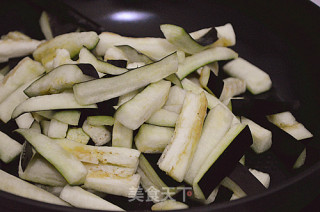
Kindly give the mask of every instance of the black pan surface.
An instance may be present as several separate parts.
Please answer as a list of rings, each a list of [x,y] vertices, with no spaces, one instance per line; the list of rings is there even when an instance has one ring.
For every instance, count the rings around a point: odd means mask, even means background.
[[[320,194],[320,126],[318,122],[320,115],[319,79],[320,19],[320,8],[310,2],[300,0],[292,1],[281,0],[275,1],[231,0],[160,0],[149,1],[138,0],[134,1],[126,0],[121,1],[113,0],[106,1],[102,0],[66,0],[65,3],[93,21],[87,20],[91,29],[113,32],[128,36],[152,36],[163,37],[158,25],[167,23],[175,24],[183,27],[190,32],[203,28],[231,23],[236,31],[237,43],[233,48],[241,56],[267,72],[271,77],[273,84],[273,90],[281,100],[297,100],[300,104],[300,108],[294,114],[298,120],[306,126],[314,135],[307,147],[307,160],[304,167],[294,171],[287,168],[281,163],[271,151],[258,156],[252,153],[248,157],[247,165],[251,167],[269,173],[271,177],[271,186],[266,192],[234,201],[206,206],[195,206],[190,209],[194,211],[298,211],[305,207]],[[39,18],[42,8],[33,2],[28,1],[10,0],[2,3],[0,10],[0,31],[1,35],[13,30],[19,30],[34,38],[43,39],[38,23]],[[80,209],[60,207],[23,198],[0,191],[0,211],[31,211],[39,208],[45,211],[86,211]],[[121,198],[109,201],[121,202],[122,207],[129,210],[147,210],[151,204],[130,204]],[[1,163],[0,168],[17,175],[17,160],[8,165]],[[42,6],[55,7],[56,1],[43,1]],[[0,122],[0,129],[9,132],[13,126],[5,126]]]

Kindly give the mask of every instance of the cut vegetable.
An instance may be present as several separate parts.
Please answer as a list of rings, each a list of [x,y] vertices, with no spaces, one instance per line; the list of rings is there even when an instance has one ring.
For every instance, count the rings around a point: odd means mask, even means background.
[[[96,164],[84,163],[84,164],[88,171],[92,171],[96,172],[99,171],[103,172],[110,173],[113,175],[121,177],[127,177],[131,176],[135,174],[137,169],[136,167],[132,168],[125,167],[119,166],[110,165],[102,164]]]
[[[116,165],[117,166],[132,168],[136,168],[138,165],[138,161],[140,154],[138,150],[126,148],[119,147],[97,146],[85,145],[71,140],[63,139],[58,139],[57,141],[59,145],[72,154],[77,157],[80,161],[95,164],[101,163],[102,164]]]
[[[5,62],[12,58],[24,56],[26,56],[32,53],[41,43],[41,41],[36,40],[29,37],[20,32],[16,31],[12,32],[10,32],[6,35],[1,37],[0,44],[0,62]]]
[[[82,48],[79,54],[79,63],[88,63],[94,66],[97,71],[102,73],[114,75],[119,75],[124,73],[128,71],[126,68],[121,68],[104,61],[98,59],[86,48]]]
[[[27,57],[20,61],[17,66],[13,69],[1,80],[0,85],[0,103],[5,100],[8,96],[21,86],[26,83],[31,81],[39,76],[44,73],[45,70],[40,63],[34,61],[28,57]]]
[[[90,138],[83,130],[82,128],[72,128],[68,129],[68,130],[66,138],[70,140],[72,140],[78,142],[82,144],[87,144],[89,142]]]
[[[115,114],[115,118],[125,126],[130,129],[134,130],[138,128],[147,120],[151,117],[153,113],[159,110],[165,103],[167,99],[171,83],[167,81],[162,80],[151,84],[141,92],[132,99],[126,103],[119,107]]]
[[[204,123],[203,130],[196,150],[194,155],[190,166],[185,176],[185,180],[188,184],[192,185],[193,181],[205,160],[219,143],[220,141],[227,132],[231,126],[233,118],[232,113],[228,110],[219,105],[215,106],[208,114]]]
[[[88,124],[91,125],[96,126],[100,126],[104,125],[111,126],[113,125],[115,120],[114,119],[112,116],[88,116],[87,119]]]
[[[185,209],[189,208],[189,206],[181,202],[180,202],[173,200],[165,200],[165,201],[154,204],[151,208],[152,211],[165,210],[165,211],[170,210],[176,210]]]
[[[201,134],[203,122],[206,114],[207,105],[207,101],[204,93],[198,94],[194,94],[190,92],[186,94],[182,110],[178,118],[175,129],[174,135],[162,154],[158,162],[160,169],[166,172],[166,173],[177,181],[181,183],[184,178],[186,173],[191,164],[191,160],[193,156]]]
[[[85,188],[88,188],[107,193],[126,197],[134,197],[138,190],[138,189],[140,182],[140,176],[137,174],[127,177],[120,177],[111,173],[104,171],[89,171],[84,184]]]
[[[304,126],[304,125],[296,121],[295,117],[293,116],[291,112],[285,111],[287,112],[284,112],[267,116],[268,120],[292,136],[296,139],[299,140],[301,140],[313,137],[313,136]]]
[[[221,181],[224,177],[231,173],[234,168],[245,152],[252,144],[252,139],[251,134],[249,128],[242,124],[233,125],[211,153],[201,167],[195,178],[193,182],[193,188],[195,193],[195,197],[201,199],[208,197],[213,190]]]
[[[124,210],[117,206],[85,190],[78,186],[73,186],[66,185],[61,192],[59,197],[63,200],[69,203],[74,207],[90,209],[99,210],[121,211],[125,211]]]
[[[238,57],[238,54],[232,50],[225,47],[214,47],[216,48],[211,48],[200,52],[186,58],[182,64],[180,65],[176,74],[181,80],[185,78],[186,76],[195,71],[199,68],[205,65],[216,61],[233,59]]]
[[[174,132],[174,128],[162,127],[147,124],[143,124],[139,129],[139,130],[138,134],[134,137],[136,147],[140,152],[149,153],[162,153],[170,141],[172,137]]]
[[[88,82],[78,84],[74,86],[75,97],[80,104],[89,104],[103,101],[117,97],[143,87],[151,83],[156,82],[169,75],[177,71],[177,54],[172,54],[163,59],[162,60],[146,66],[141,67],[126,73],[119,76],[108,78],[99,79]]]
[[[36,50],[33,52],[33,56],[35,59],[43,64],[45,64],[50,61],[54,58],[56,49],[65,49],[69,51],[71,57],[73,57],[77,55],[80,51],[83,46],[87,47],[89,49],[93,49],[97,44],[99,40],[99,38],[96,32],[72,32],[74,33],[69,33],[57,36],[55,38],[45,42],[38,46]]]
[[[139,62],[143,62],[145,64],[149,64],[155,61],[152,59],[140,52],[128,45],[119,45],[115,47],[119,49],[126,55],[126,59],[127,58],[129,63]]]
[[[4,133],[0,131],[0,158],[3,162],[8,163],[12,161],[14,159],[21,153],[22,149],[22,145]]]
[[[141,38],[125,37],[114,33],[108,32],[104,32],[99,35],[100,40],[95,50],[96,50],[97,54],[100,55],[104,55],[107,49],[113,46],[126,45],[128,45],[151,58],[158,60],[176,51],[176,48],[166,40],[161,38],[150,38],[152,37]]]
[[[167,24],[163,24],[159,26],[161,27],[160,28],[165,37],[168,41],[179,49],[189,54],[193,54],[197,53],[206,49],[206,47],[202,45],[198,42],[193,39],[183,28],[175,25]],[[210,44],[206,44],[204,45],[208,45]]]
[[[235,77],[243,80],[246,82],[246,86],[249,91],[253,94],[259,94],[269,90],[271,88],[272,84],[271,80],[268,74],[252,64],[242,58],[238,58],[226,64],[223,68],[226,73],[233,77]]]
[[[30,128],[32,124],[34,121],[34,119],[32,115],[30,114],[32,113],[26,113],[22,115],[15,119],[16,123],[19,128],[26,128],[26,129]]]
[[[46,185],[55,186],[63,186],[67,184],[67,182],[63,176],[57,171],[57,169],[44,158],[38,154],[36,153],[32,158],[26,167],[26,168],[23,172],[22,168],[21,159],[20,160],[18,173],[20,178],[29,181]]]
[[[163,109],[161,109],[157,111],[153,113],[153,114],[146,122],[146,123],[155,125],[165,127],[174,127],[176,123],[177,119],[179,115],[180,114],[178,114],[174,112]]]
[[[83,124],[82,128],[85,133],[89,135],[92,140],[95,144],[100,146],[105,144],[111,141],[111,132],[104,126],[95,126],[88,124],[88,123],[87,119]]]
[[[24,91],[27,96],[32,97],[42,95],[61,93],[63,91],[71,88],[74,84],[94,79],[94,78],[83,73],[81,69],[77,65],[67,64],[58,67],[54,69],[49,73],[37,80],[33,83]]]
[[[20,196],[27,198],[44,202],[54,204],[60,205],[69,206],[69,204],[52,194],[34,185],[24,181],[14,176],[7,173],[2,170],[0,170],[0,177],[1,179],[0,190],[14,194]]]
[[[47,41],[48,40],[49,40],[53,38],[53,36],[51,28],[49,18],[49,14],[48,16],[47,12],[43,11],[41,14],[39,21],[39,25],[40,23],[41,30],[44,35]]]
[[[48,137],[55,138],[65,138],[67,133],[68,128],[68,124],[58,121],[54,119],[52,119],[50,123],[50,125],[48,131]]]
[[[115,147],[121,147],[132,148],[133,134],[133,130],[130,129],[121,124],[119,121],[115,120],[112,133],[112,146]]]
[[[12,114],[14,110],[17,106],[28,98],[28,97],[23,91],[33,82],[31,81],[21,86],[8,96],[5,100],[0,103],[0,119],[5,123],[7,123],[11,118]]]
[[[222,92],[221,92],[219,97],[220,101],[224,102],[225,105],[229,100],[231,98],[240,94],[244,93],[246,90],[246,85],[245,81],[240,79],[230,77],[228,78],[223,80],[224,84]]]
[[[253,143],[251,147],[257,154],[262,153],[266,151],[271,147],[272,143],[272,132],[260,126],[251,120],[244,117],[241,117],[241,123],[249,126],[252,135],[253,141]]]
[[[60,146],[55,141],[44,135],[38,133],[32,129],[18,129],[15,131],[23,136],[26,140],[32,144],[32,145],[37,151],[40,154],[45,158],[62,174],[69,184],[74,185],[82,184],[84,181],[87,174],[87,170],[78,159],[77,159],[71,154],[65,150]]]
[[[96,108],[98,107],[94,104],[88,105],[81,105],[77,103],[74,97],[74,93],[64,93],[48,95],[34,97],[30,98],[23,102],[15,108],[14,112],[13,110],[12,118],[15,118],[24,113],[27,112],[46,110],[66,109],[85,108]]]
[[[52,119],[54,119],[67,124],[70,125],[77,126],[79,122],[81,114],[81,112],[76,110],[67,110],[63,111],[58,111],[53,114]]]

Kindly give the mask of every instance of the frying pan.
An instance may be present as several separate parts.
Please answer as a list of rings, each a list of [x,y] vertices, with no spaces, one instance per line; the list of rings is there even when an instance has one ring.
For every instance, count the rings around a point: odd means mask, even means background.
[[[241,57],[245,58],[268,73],[272,79],[274,92],[283,100],[295,100],[300,102],[300,109],[294,112],[295,117],[313,133],[315,137],[307,144],[307,160],[303,167],[294,171],[286,168],[274,155],[272,151],[258,156],[253,154],[247,160],[248,166],[269,173],[271,177],[271,187],[265,192],[233,201],[205,206],[193,206],[189,210],[194,211],[299,211],[304,208],[320,194],[320,141],[319,137],[320,127],[319,123],[320,111],[319,79],[320,19],[320,9],[311,2],[299,0],[294,1],[282,0],[257,1],[249,0],[160,0],[149,1],[85,0],[81,1],[67,0],[63,2],[90,19],[82,23],[98,31],[106,30],[128,36],[162,36],[159,25],[165,23],[175,24],[183,27],[190,32],[206,27],[222,25],[226,23],[232,23],[237,37],[237,44],[233,49],[238,52]],[[38,22],[42,7],[29,1],[10,0],[2,3],[0,10],[0,31],[1,35],[13,30],[19,30],[36,39],[43,39]],[[20,197],[0,191],[0,211],[89,211],[84,209],[68,208],[44,203]],[[135,210],[147,210],[151,206],[146,204],[131,204],[120,199],[115,199],[114,202],[126,209]],[[0,168],[13,174],[17,175],[17,160],[8,165],[1,163]],[[55,1],[45,1],[44,6],[50,7],[55,4],[62,4]],[[0,123],[0,129],[9,133],[11,128]]]

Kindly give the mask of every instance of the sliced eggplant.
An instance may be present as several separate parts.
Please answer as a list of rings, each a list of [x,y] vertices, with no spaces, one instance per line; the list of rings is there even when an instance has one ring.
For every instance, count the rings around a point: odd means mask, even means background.
[[[199,43],[207,43],[203,41],[206,40],[207,36],[202,36],[200,42],[198,42],[191,37],[183,28],[175,25],[169,24],[163,24],[159,26],[161,27],[160,28],[165,37],[168,41],[179,49],[189,54],[194,54],[202,51],[206,49],[206,45],[208,45],[212,43],[206,44],[204,46]],[[209,35],[209,31],[206,35]],[[215,34],[210,34],[210,35],[214,35]]]
[[[111,116],[88,116],[87,119],[88,124],[95,126],[102,126],[104,125],[111,126],[113,125],[115,121],[113,117]]]
[[[77,126],[79,122],[81,114],[81,112],[77,110],[61,110],[63,111],[58,111],[53,114],[52,119],[54,119],[67,124],[70,125]]]
[[[115,108],[116,109],[123,104],[129,101],[130,100],[140,92],[142,92],[140,91],[144,89],[138,89],[133,91],[132,91],[119,97],[117,105]]]
[[[11,58],[26,56],[30,54],[40,45],[42,41],[36,40],[29,37],[20,32],[16,31],[12,32],[10,32],[6,35],[1,37],[0,44],[0,62],[6,62]]]
[[[259,154],[269,150],[272,144],[272,132],[262,127],[251,120],[244,117],[241,117],[241,123],[249,126],[252,135],[253,141],[253,143],[251,147],[255,152]]]
[[[177,181],[181,183],[184,178],[186,173],[191,164],[191,160],[193,156],[199,140],[201,135],[202,127],[203,123],[206,113],[207,105],[207,101],[204,93],[196,94],[188,92],[185,98],[182,110],[178,118],[175,129],[174,135],[162,154],[158,162],[160,169],[166,172],[170,176]]]
[[[41,30],[44,35],[46,40],[49,40],[53,38],[53,35],[52,30],[50,25],[50,21],[49,18],[50,20],[48,13],[45,11],[44,10],[41,14],[39,21],[40,26]]]
[[[41,133],[47,136],[48,136],[48,133],[50,125],[50,121],[46,120],[41,120],[40,123],[41,129]]]
[[[229,175],[235,167],[238,162],[244,154],[252,144],[252,139],[251,134],[249,129],[246,125],[240,124],[234,124],[229,130],[218,144],[210,154],[206,160],[201,167],[195,178],[193,182],[193,188],[195,193],[195,197],[200,199],[207,198],[210,194],[217,186],[225,176]]]
[[[90,136],[89,136],[84,132],[82,128],[69,128],[67,132],[66,138],[70,140],[78,142],[82,144],[87,144],[89,142],[90,138]]]
[[[119,45],[115,47],[119,49],[125,54],[125,55],[128,60],[129,63],[138,62],[142,62],[146,64],[149,64],[154,62],[154,60],[145,55],[132,47],[128,45]]]
[[[0,131],[0,158],[3,162],[8,163],[15,159],[21,152],[22,150],[22,145],[18,142],[13,139],[4,133]]]
[[[177,210],[186,209],[190,207],[184,203],[173,200],[166,200],[161,202],[160,202],[153,205],[151,208],[152,211],[157,211],[162,210],[166,211],[171,210]]]
[[[298,122],[292,114],[291,112],[287,111],[285,112],[284,112],[267,116],[268,120],[295,138],[295,139],[300,140],[311,138],[313,137],[312,133],[307,130],[304,126],[304,125]]]
[[[96,145],[101,146],[111,141],[111,132],[104,126],[95,126],[88,124],[88,123],[87,119],[83,124],[82,128],[85,133],[90,136],[90,137],[95,144]]]
[[[83,72],[77,65],[68,64],[57,67],[50,72],[34,82],[24,91],[27,96],[32,97],[42,95],[61,93],[63,91],[71,88],[74,84],[87,81],[94,79],[94,78],[83,73]]]
[[[163,109],[161,109],[157,111],[146,121],[146,123],[159,126],[166,127],[175,127],[176,122],[178,118],[179,114],[178,114],[174,112]]]
[[[236,59],[231,61],[225,65],[223,67],[224,71],[229,75],[243,80],[246,82],[246,86],[249,91],[253,94],[259,94],[267,91],[271,88],[272,84],[272,82],[268,74],[263,71],[249,62],[245,60],[242,58],[238,58]]]
[[[8,96],[21,86],[25,84],[26,83],[31,81],[39,76],[44,73],[45,70],[41,64],[35,61],[34,61],[28,57],[26,57],[13,69],[4,77],[0,83],[0,103],[5,100]]]
[[[220,101],[224,102],[226,104],[229,100],[229,99],[233,97],[241,94],[245,92],[246,90],[246,85],[245,81],[237,78],[234,78],[230,77],[223,80],[224,84],[223,89],[219,96]]]
[[[138,128],[147,120],[151,117],[153,113],[159,110],[165,103],[167,99],[171,84],[171,83],[167,81],[162,80],[151,84],[138,94],[135,97],[118,108],[115,114],[115,118],[125,126],[130,129],[134,130]]]
[[[11,118],[13,112],[16,107],[21,103],[25,101],[28,97],[24,92],[24,91],[33,81],[28,82],[30,83],[25,83],[25,84],[21,86],[8,96],[5,100],[0,103],[0,119],[5,123],[7,123]]]
[[[42,64],[46,64],[47,62],[52,61],[55,56],[56,52],[55,53],[56,49],[65,49],[69,51],[71,58],[72,58],[78,54],[83,46],[87,47],[88,49],[92,49],[96,46],[99,41],[99,38],[96,32],[90,31],[88,32],[77,32],[69,33],[57,36],[55,38],[45,42],[38,46],[36,50],[33,52],[33,56],[35,60],[41,62]]]
[[[96,50],[97,54],[100,55],[104,55],[107,49],[114,46],[124,45],[128,45],[132,47],[142,53],[156,60],[158,60],[176,51],[176,48],[165,39],[161,38],[153,38],[149,37],[143,38],[139,38],[127,37],[119,35],[114,33],[108,32],[104,32],[99,35],[100,40],[95,50]]]
[[[112,146],[115,147],[121,147],[132,148],[133,136],[133,130],[126,127],[119,122],[120,121],[115,120],[114,123],[112,134]]]
[[[0,170],[0,177],[1,179],[0,190],[14,194],[18,196],[20,196],[31,199],[36,200],[43,202],[60,205],[69,206],[69,204],[52,194],[32,184],[27,182],[20,179],[19,178],[7,173],[2,170]]]
[[[197,147],[190,166],[188,170],[184,179],[188,184],[192,185],[193,181],[205,160],[219,143],[220,141],[227,132],[231,126],[233,118],[232,112],[219,105],[211,110],[206,117],[204,124],[202,133]]]
[[[238,57],[238,54],[232,50],[228,48],[224,47],[215,47],[213,48],[207,49],[205,50],[188,57],[186,57],[183,63],[179,65],[179,67],[177,73],[176,73],[180,80],[184,79],[187,76],[198,69],[199,68],[203,66],[216,61],[233,59]]]
[[[177,54],[172,54],[158,62],[145,66],[136,69],[121,75],[109,78],[98,79],[88,82],[78,84],[73,87],[77,101],[81,104],[92,104],[90,103],[100,102],[117,97],[143,87],[151,83],[156,82],[169,75],[177,71]]]
[[[46,110],[68,109],[87,108],[96,108],[98,107],[94,104],[88,105],[81,105],[75,100],[74,95],[73,93],[69,92],[64,92],[66,93],[55,94],[40,96],[33,97],[28,99],[17,106],[13,112],[12,117],[13,118],[15,118],[24,113],[28,112]]]
[[[87,170],[79,160],[70,153],[62,148],[58,143],[46,136],[39,133],[32,129],[17,129],[16,131],[24,137],[27,141],[31,143],[38,153],[48,160],[58,171],[62,174],[69,184],[74,185],[78,185],[84,183],[85,178],[87,174]]]
[[[181,111],[184,99],[186,94],[186,90],[185,90],[179,87],[181,86],[172,86],[170,89],[169,93],[168,98],[163,108],[164,109],[169,110],[167,111],[176,112],[178,115]]]
[[[20,178],[34,183],[39,183],[44,185],[55,186],[63,186],[67,184],[67,182],[63,176],[57,171],[57,169],[44,158],[40,155],[36,153],[31,159],[24,170],[22,168],[22,157],[20,160],[18,172]]]
[[[15,121],[18,127],[21,128],[26,128],[26,129],[30,128],[32,124],[34,121],[34,119],[31,113],[25,113],[15,119]]]
[[[264,192],[266,189],[266,187],[252,174],[248,168],[239,163],[238,163],[233,171],[228,175],[228,179],[222,181],[222,185],[223,185],[231,190],[239,197],[254,195]]]
[[[107,62],[100,60],[93,55],[86,47],[82,48],[79,54],[79,62],[82,63],[88,63],[94,66],[97,71],[102,73],[114,75],[119,75],[124,73],[128,71],[126,68],[121,68],[116,66],[112,64],[107,61]]]
[[[174,132],[174,128],[155,126],[156,125],[143,124],[139,129],[138,133],[137,134],[134,139],[135,143],[136,146],[139,151],[145,153],[162,153],[170,141],[172,137]]]
[[[53,118],[50,122],[50,125],[48,131],[48,137],[55,138],[65,138],[68,130],[68,124],[64,123],[54,119]]]
[[[74,207],[90,209],[99,210],[122,211],[124,211],[123,209],[103,199],[102,198],[87,191],[78,186],[72,186],[66,185],[61,192],[59,197],[63,200],[69,203]]]
[[[98,146],[85,145],[75,141],[64,139],[56,139],[57,143],[66,150],[76,156],[80,161],[95,164],[99,163],[104,164],[114,165],[123,167],[136,168],[138,165],[138,161],[140,154],[138,150],[120,147]]]
[[[84,186],[86,188],[92,189],[106,193],[120,196],[129,197],[135,196],[138,190],[138,189],[140,182],[140,177],[137,173],[131,176],[126,177],[122,177],[118,176],[106,171],[89,171],[85,181]]]
[[[133,175],[136,173],[137,167],[135,167],[133,168],[110,165],[102,164],[96,164],[84,163],[84,164],[88,171],[100,171],[104,172],[111,173],[114,175],[121,177],[128,177]]]

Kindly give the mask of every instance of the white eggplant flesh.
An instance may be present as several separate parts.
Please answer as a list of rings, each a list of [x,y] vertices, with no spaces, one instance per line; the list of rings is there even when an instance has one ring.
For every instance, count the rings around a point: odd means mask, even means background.
[[[300,140],[301,140],[313,137],[313,134],[305,128],[303,124],[299,123],[295,118],[291,112],[285,111],[287,112],[284,112],[267,116],[268,120],[295,138],[295,139]]]
[[[218,104],[216,107],[211,110],[208,114],[204,123],[203,129],[196,151],[194,155],[190,166],[185,177],[185,181],[191,185],[193,184],[193,181],[197,174],[201,166],[209,155],[217,145],[219,142],[227,132],[231,126],[233,118],[233,115],[230,110],[226,109]]]
[[[21,152],[22,150],[22,145],[18,142],[13,139],[4,133],[0,131],[0,158],[3,162],[8,163],[15,159]]]
[[[48,136],[52,138],[65,138],[68,130],[68,124],[64,123],[54,119],[53,118],[50,122],[49,128],[48,131]]]
[[[29,82],[36,78],[45,72],[45,70],[43,66],[39,63],[35,61],[34,61],[28,57],[26,57],[17,64],[1,81],[0,84],[0,103],[5,100],[8,96],[21,86],[28,82]]]
[[[131,168],[118,166],[102,164],[97,164],[83,163],[87,170],[90,171],[96,172],[99,171],[109,173],[111,173],[116,176],[123,177],[128,177],[134,175],[137,169],[137,167]]]
[[[225,65],[223,67],[224,71],[229,75],[243,80],[246,82],[246,86],[249,91],[253,94],[259,94],[269,90],[272,86],[272,82],[268,74],[254,65],[247,61],[242,58],[238,58],[229,62]]]
[[[59,197],[73,206],[78,208],[82,208],[98,210],[119,211],[124,211],[123,209],[103,199],[102,198],[87,191],[78,186],[72,186],[66,185],[61,192]]]
[[[174,132],[174,128],[155,126],[156,125],[143,124],[139,129],[138,134],[134,137],[136,147],[140,152],[149,153],[162,153],[170,141],[172,137]]]
[[[138,150],[120,147],[98,146],[85,145],[75,141],[64,139],[57,139],[58,144],[78,158],[80,161],[95,164],[106,164],[119,166],[131,168],[136,168],[138,165],[140,153]]]
[[[64,149],[54,140],[46,136],[39,133],[32,129],[18,129],[15,131],[20,134],[35,148],[37,152],[45,158],[62,174],[69,184],[74,185],[78,185],[84,183],[85,178],[87,174],[87,171],[83,164],[74,156],[70,153]]]
[[[84,132],[82,128],[69,128],[67,132],[66,138],[70,140],[78,142],[82,144],[87,144],[89,142],[90,138],[90,136],[89,136]]]
[[[239,95],[245,92],[246,90],[246,85],[245,81],[237,78],[230,77],[223,80],[224,84],[224,86],[219,98],[219,100],[223,102],[225,104],[227,104],[232,97]]]
[[[57,169],[44,158],[38,154],[36,153],[29,162],[25,170],[23,172],[21,165],[21,158],[20,160],[18,173],[20,178],[34,183],[39,183],[44,185],[55,186],[63,186],[67,184],[67,182],[63,176],[57,171]]]
[[[26,129],[30,128],[32,124],[34,121],[34,119],[31,113],[25,113],[15,119],[15,121],[18,127],[21,128],[26,128]]]
[[[176,48],[165,39],[161,38],[153,38],[149,37],[143,38],[139,38],[127,37],[119,35],[114,33],[108,32],[104,32],[99,35],[100,40],[95,50],[98,55],[104,55],[107,49],[114,46],[123,45],[128,45],[132,47],[142,53],[154,59],[158,60],[176,51]]]
[[[118,108],[115,114],[115,118],[125,126],[130,129],[135,130],[140,127],[143,123],[151,117],[153,113],[159,110],[165,103],[167,99],[171,84],[171,83],[167,81],[162,80],[151,84],[138,94],[132,99]]]
[[[186,209],[190,207],[184,203],[173,200],[166,200],[161,202],[160,202],[153,205],[151,208],[152,211],[160,211],[177,210]]]
[[[111,173],[103,171],[89,171],[89,172],[84,183],[84,187],[87,188],[92,189],[106,193],[131,198],[135,196],[138,190],[140,182],[140,175],[136,174],[126,177],[120,177]]]
[[[177,119],[179,115],[180,114],[178,114],[174,112],[163,109],[160,109],[152,114],[152,115],[145,123],[151,124],[164,127],[174,127],[176,123]]]
[[[85,133],[90,136],[90,137],[95,144],[96,145],[101,146],[111,141],[111,132],[104,126],[95,126],[88,124],[88,123],[87,119],[83,124],[82,128]]]
[[[20,196],[27,198],[44,202],[58,205],[69,206],[69,204],[52,194],[32,184],[22,180],[1,170],[0,171],[0,177],[1,181],[0,186],[0,190]]]
[[[133,136],[133,130],[126,127],[119,122],[120,121],[115,120],[112,133],[112,146],[115,147],[119,147],[132,148]]]
[[[13,112],[12,117],[13,118],[15,118],[24,113],[27,112],[46,110],[68,109],[87,108],[96,108],[98,107],[94,104],[88,105],[81,105],[75,100],[74,95],[75,94],[67,92],[65,93],[55,94],[40,96],[30,98],[18,105]]]
[[[241,117],[241,123],[249,126],[252,135],[253,141],[253,143],[251,147],[257,154],[262,153],[266,151],[271,148],[272,142],[272,132],[262,127],[251,120],[244,117]]]
[[[200,138],[204,119],[206,114],[207,105],[207,101],[204,93],[196,94],[188,92],[185,98],[182,110],[178,118],[175,129],[174,134],[171,140],[168,145],[167,145],[158,162],[159,168],[164,171],[170,176],[178,182],[182,182],[189,167],[190,167],[191,161]]]

